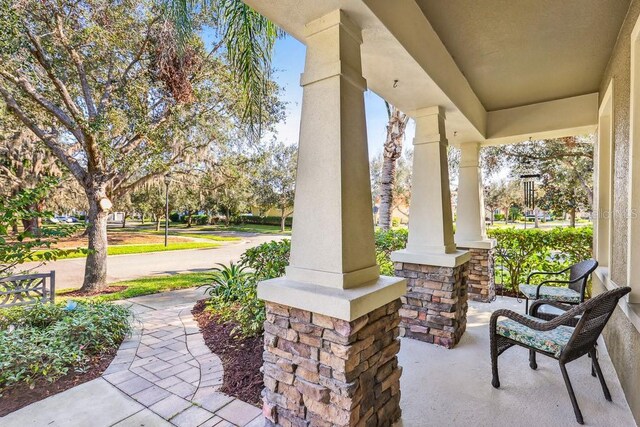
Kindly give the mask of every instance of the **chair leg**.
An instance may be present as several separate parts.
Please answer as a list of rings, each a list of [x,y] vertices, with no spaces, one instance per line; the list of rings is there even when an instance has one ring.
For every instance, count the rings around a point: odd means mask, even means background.
[[[492,386],[495,388],[499,388],[500,384],[498,370],[498,362],[497,337],[495,336],[495,332],[492,332],[491,339],[491,352],[492,374]]]
[[[536,352],[533,350],[529,350],[529,364],[531,369],[536,370],[537,368],[536,356]]]
[[[525,314],[529,315],[529,300],[526,296],[525,299]]]
[[[596,352],[595,348],[590,352],[592,363],[592,369],[596,368],[595,369],[598,378],[601,384],[605,397],[607,401],[613,401],[609,390],[607,386],[604,378],[598,361]]]
[[[584,424],[584,420],[576,399],[573,388],[570,381],[565,365],[560,361],[560,367],[563,377],[565,384],[566,385],[575,414],[576,420],[579,424]]]

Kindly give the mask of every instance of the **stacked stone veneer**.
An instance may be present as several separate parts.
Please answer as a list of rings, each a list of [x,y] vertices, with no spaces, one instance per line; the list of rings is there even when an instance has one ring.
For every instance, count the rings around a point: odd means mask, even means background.
[[[494,300],[495,296],[494,261],[494,249],[488,249],[471,248],[467,249],[471,254],[469,270],[468,283],[468,293],[471,300],[482,302],[490,302]]]
[[[267,318],[264,324],[265,332],[263,410],[268,425],[292,426],[389,426],[400,417],[400,377],[402,368],[398,366],[397,354],[400,348],[399,333],[399,309],[402,303],[398,299],[350,322],[310,312],[266,302]]]
[[[468,302],[467,301],[467,285],[469,261],[457,267],[442,267],[396,262],[395,267],[396,276],[407,278],[407,295],[401,298],[403,305],[400,311],[401,320],[400,327],[401,336],[412,338],[449,348],[453,348],[460,340],[466,328]]]

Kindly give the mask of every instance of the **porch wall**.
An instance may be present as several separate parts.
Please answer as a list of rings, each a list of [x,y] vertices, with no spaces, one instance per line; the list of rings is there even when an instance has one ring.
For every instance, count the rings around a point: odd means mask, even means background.
[[[609,268],[610,280],[618,286],[627,286],[627,264],[629,189],[630,115],[631,33],[640,14],[640,0],[633,0],[614,49],[600,86],[600,101],[613,78],[613,151],[614,161],[612,165],[612,207],[611,264]],[[637,356],[640,352],[640,333],[621,309],[617,308],[603,334],[611,358],[616,370],[630,407],[636,420],[640,425],[640,360]],[[594,275],[594,293],[601,293],[605,288],[601,280],[602,276]],[[598,165],[597,158],[593,164]]]

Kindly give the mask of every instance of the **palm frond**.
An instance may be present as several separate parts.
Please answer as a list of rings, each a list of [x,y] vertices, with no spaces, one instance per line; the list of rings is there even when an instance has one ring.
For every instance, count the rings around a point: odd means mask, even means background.
[[[264,113],[263,102],[267,92],[267,87],[271,73],[271,65],[272,53],[275,42],[283,33],[277,26],[240,0],[157,0],[174,23],[179,40],[186,40],[194,31],[193,19],[197,12],[211,13],[216,29],[225,48],[229,65],[241,85],[243,95],[244,107],[243,119],[254,133],[260,133],[260,124]]]

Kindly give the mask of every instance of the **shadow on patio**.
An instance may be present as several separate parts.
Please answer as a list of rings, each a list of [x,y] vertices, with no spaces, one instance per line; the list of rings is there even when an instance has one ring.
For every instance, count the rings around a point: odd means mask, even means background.
[[[397,425],[402,427],[431,425],[518,426],[532,424],[551,426],[577,425],[566,388],[563,382],[557,361],[543,356],[538,356],[538,371],[531,370],[528,365],[528,351],[521,347],[512,347],[499,358],[501,389],[491,387],[491,367],[489,347],[489,320],[492,312],[503,307],[524,314],[524,303],[508,297],[498,297],[495,302],[489,304],[470,301],[469,305],[467,329],[456,349],[450,350],[411,339],[402,338],[399,361],[404,370],[401,379],[401,396],[402,419]],[[604,375],[612,395],[613,402],[606,402],[597,379],[590,375],[590,359],[583,357],[566,365],[587,425],[598,426],[632,426],[636,425],[601,337],[599,343],[599,358]]]

